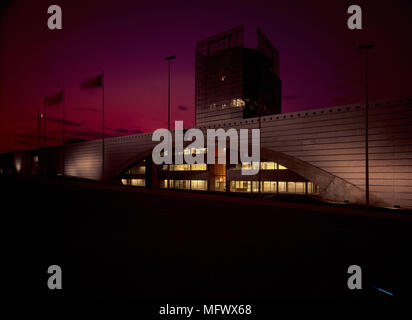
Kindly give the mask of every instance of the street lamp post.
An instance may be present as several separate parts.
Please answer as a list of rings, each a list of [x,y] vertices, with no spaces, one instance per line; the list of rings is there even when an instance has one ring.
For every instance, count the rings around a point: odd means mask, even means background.
[[[171,73],[170,62],[176,58],[176,56],[169,56],[164,59],[167,61],[168,61],[168,129],[170,132],[170,95]],[[170,186],[170,165],[168,165],[168,174],[167,187],[169,190]]]
[[[365,208],[368,209],[369,207],[369,161],[368,140],[368,107],[369,109],[368,100],[368,51],[374,48],[374,45],[370,44],[365,45],[360,45],[357,47],[365,52],[365,85]]]
[[[175,59],[177,57],[175,56],[169,56],[164,59],[167,61],[168,61],[168,130],[170,130],[170,90],[171,76],[170,61]]]

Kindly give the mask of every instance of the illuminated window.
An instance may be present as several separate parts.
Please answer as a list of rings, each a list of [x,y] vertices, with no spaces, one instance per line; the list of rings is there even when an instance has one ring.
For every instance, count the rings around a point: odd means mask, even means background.
[[[21,172],[22,164],[21,160],[20,159],[16,159],[15,162],[15,168],[17,172]]]
[[[233,107],[244,107],[245,105],[245,101],[241,99],[232,99],[230,103],[230,106]]]
[[[170,171],[190,171],[190,165],[188,164],[177,164],[173,165],[170,165]]]
[[[226,190],[226,177],[224,176],[216,176],[215,179],[214,187],[214,191],[218,191],[222,192]],[[219,165],[222,167],[225,165]],[[219,166],[218,164],[217,166]]]
[[[318,186],[311,182],[308,182],[307,185],[307,193],[310,194],[319,194],[320,190],[319,186]]]
[[[296,193],[299,194],[305,194],[305,182],[296,182]]]
[[[207,181],[205,180],[191,180],[191,190],[198,190],[207,191]]]
[[[296,193],[296,183],[294,182],[289,181],[288,183],[287,181],[287,192],[290,193]]]
[[[276,168],[276,163],[274,162],[261,162],[261,169],[264,170],[275,170]]]
[[[145,179],[131,179],[131,185],[134,186],[139,186],[144,187],[145,185]]]
[[[145,166],[143,165],[139,165],[141,166],[136,166],[127,171],[128,174],[145,174]]]
[[[253,181],[251,182],[252,184],[252,192],[259,192],[259,181]]]
[[[251,164],[250,162],[248,163],[243,163],[239,164],[239,168],[242,169],[251,169]]]
[[[239,169],[248,170],[252,169],[252,165],[251,162],[248,162],[246,163],[237,164],[235,168],[235,169]],[[254,170],[258,170],[259,166],[259,163],[255,162],[253,162],[253,168]]]
[[[190,180],[171,180],[171,188],[178,189],[184,189],[189,190],[190,188]]]
[[[268,193],[276,193],[276,181],[265,181],[261,182],[261,192]]]
[[[122,184],[125,185],[135,186],[144,187],[145,185],[145,179],[121,179]]]
[[[313,184],[312,182],[308,182],[307,185],[307,192],[308,194],[312,194],[313,192]]]
[[[286,182],[282,181],[279,181],[278,184],[278,192],[281,193],[286,193]]]
[[[287,168],[279,164],[278,165],[278,169],[281,170],[287,170]]]
[[[203,163],[205,164],[200,164],[200,163],[198,164],[192,164],[191,166],[191,170],[194,171],[203,171],[207,170],[207,164]]]
[[[251,190],[251,181],[231,181],[230,190],[230,191],[235,192],[250,192]]]

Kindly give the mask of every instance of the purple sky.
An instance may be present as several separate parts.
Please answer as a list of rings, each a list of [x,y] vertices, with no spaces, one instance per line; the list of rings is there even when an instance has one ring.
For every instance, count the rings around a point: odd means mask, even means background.
[[[86,78],[99,74],[104,68],[105,82],[106,131],[110,135],[121,135],[152,131],[161,127],[167,127],[167,64],[163,57],[170,55],[178,56],[172,66],[172,120],[183,120],[186,128],[194,123],[194,50],[196,41],[242,24],[246,27],[246,44],[255,47],[255,30],[259,25],[280,51],[280,75],[282,82],[282,107],[285,112],[358,102],[363,100],[363,79],[362,58],[357,48],[358,43],[372,43],[376,46],[370,57],[370,100],[405,98],[412,96],[411,80],[412,62],[412,5],[409,0],[381,1],[223,1],[142,1],[138,0],[106,1],[72,0],[34,1],[16,0],[2,10],[0,33],[0,152],[35,148],[36,111],[42,104],[43,97],[56,92],[64,85],[66,90],[67,136],[90,139],[97,138],[101,119],[101,89],[81,90],[80,83]],[[57,106],[48,108],[48,129],[50,144],[61,144],[59,116],[62,110]],[[352,4],[359,4],[363,10],[363,30],[350,31],[347,27],[347,7]],[[63,13],[63,30],[49,30],[47,26],[47,7],[53,4],[61,5]]]

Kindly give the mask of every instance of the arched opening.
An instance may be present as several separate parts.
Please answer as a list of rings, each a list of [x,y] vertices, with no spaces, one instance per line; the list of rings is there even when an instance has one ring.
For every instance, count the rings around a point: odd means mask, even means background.
[[[241,174],[241,169],[246,170],[259,166],[259,163],[244,163],[236,165],[229,165],[228,168],[227,179],[230,186],[230,192],[253,193],[276,194],[288,194],[311,195],[319,194],[320,190],[319,186],[309,180],[294,172],[285,166],[273,160],[261,160],[260,165],[260,172],[258,174],[250,176]]]
[[[283,164],[279,163],[278,159],[271,159],[267,157],[260,162],[260,172],[255,175],[242,175],[242,169],[246,170],[259,164],[252,163],[230,164],[228,158],[225,164],[217,164],[218,152],[215,152],[216,158],[215,164],[189,164],[185,163],[181,164],[159,165],[153,164],[151,156],[147,156],[139,160],[125,170],[119,177],[123,185],[140,187],[163,188],[197,191],[209,191],[216,192],[278,194],[317,195],[320,191],[320,187],[312,181],[291,170]],[[206,160],[207,148],[195,149],[190,149],[185,148],[182,153],[199,153],[204,155]],[[229,154],[229,149],[225,150],[227,158]]]
[[[149,162],[146,158],[140,160],[136,163],[131,166],[119,176],[122,185],[134,186],[139,187],[146,187],[150,186],[149,179],[151,178],[146,174],[147,172],[147,166]]]

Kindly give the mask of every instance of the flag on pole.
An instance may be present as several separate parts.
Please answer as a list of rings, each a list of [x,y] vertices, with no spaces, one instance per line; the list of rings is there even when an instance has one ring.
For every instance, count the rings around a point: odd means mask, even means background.
[[[95,76],[86,80],[81,83],[81,87],[82,89],[86,89],[102,87],[103,85],[103,74],[102,74]]]
[[[63,92],[62,90],[54,94],[50,95],[46,97],[45,98],[45,102],[47,106],[49,106],[59,104],[63,102]]]
[[[105,181],[105,134],[104,130],[105,126],[105,119],[104,114],[105,116],[104,107],[104,70],[102,73],[98,75],[91,78],[87,79],[81,83],[80,87],[83,89],[100,88],[102,88],[102,167],[101,165],[102,171],[102,175],[101,182]]]

